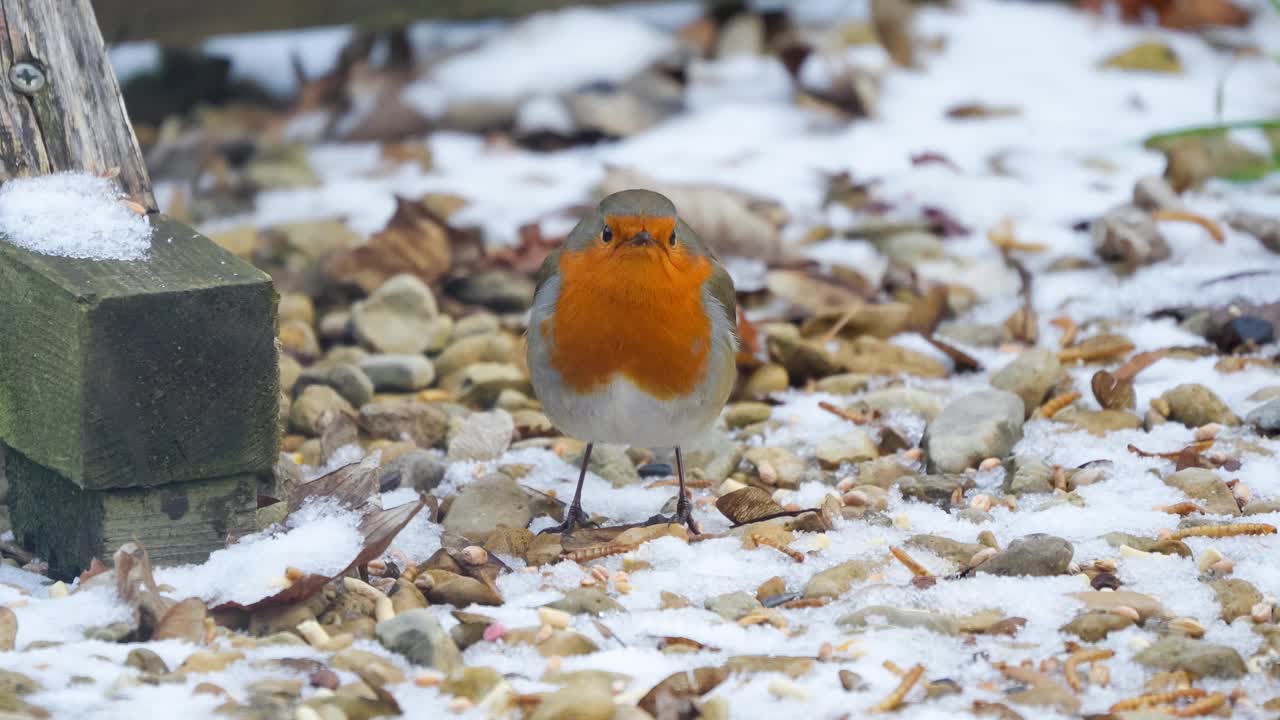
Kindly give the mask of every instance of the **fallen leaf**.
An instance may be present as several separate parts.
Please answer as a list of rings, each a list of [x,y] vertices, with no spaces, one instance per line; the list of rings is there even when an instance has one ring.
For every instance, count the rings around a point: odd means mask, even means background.
[[[1015,116],[1021,113],[1019,108],[1012,106],[989,105],[979,102],[969,102],[955,105],[946,110],[946,117],[954,119],[989,119]]]
[[[877,39],[895,64],[909,68],[915,65],[912,29],[913,5],[907,0],[871,0],[872,22]]]
[[[367,292],[371,292],[392,276],[403,273],[411,273],[429,285],[450,270],[451,264],[450,230],[446,223],[429,210],[422,201],[413,201],[397,196],[395,212],[385,228],[370,238],[367,244],[340,253],[329,262],[328,271],[335,280],[356,284]]]
[[[1104,68],[1178,74],[1184,71],[1177,54],[1167,45],[1160,42],[1148,41],[1119,52],[1105,59],[1101,64]]]
[[[155,628],[150,640],[178,639],[195,644],[203,644],[206,628],[207,607],[201,599],[192,597],[185,599],[173,605],[164,615]]]

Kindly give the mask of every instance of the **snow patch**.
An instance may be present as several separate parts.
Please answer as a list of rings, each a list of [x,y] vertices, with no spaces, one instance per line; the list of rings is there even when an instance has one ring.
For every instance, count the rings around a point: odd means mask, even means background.
[[[39,254],[82,259],[136,261],[144,258],[150,248],[151,226],[146,216],[138,215],[121,202],[125,197],[112,180],[85,173],[58,173],[39,177],[13,179],[0,186],[0,237],[12,244]]]

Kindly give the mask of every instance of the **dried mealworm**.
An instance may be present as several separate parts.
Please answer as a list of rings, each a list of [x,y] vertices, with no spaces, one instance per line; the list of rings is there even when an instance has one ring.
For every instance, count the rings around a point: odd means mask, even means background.
[[[761,534],[753,533],[750,538],[759,546],[769,547],[788,556],[797,563],[803,563],[805,559],[804,554]]]
[[[1245,535],[1263,535],[1274,534],[1278,531],[1275,526],[1257,523],[1244,523],[1214,526],[1203,526],[1184,528],[1176,530],[1171,534],[1172,539],[1179,540],[1191,537],[1209,537],[1218,538]]]
[[[1059,412],[1081,397],[1081,393],[1077,391],[1073,391],[1058,395],[1050,399],[1043,404],[1035,411],[1034,416],[1040,418],[1050,419]]]
[[[878,413],[874,411],[865,414],[859,413],[854,413],[841,409],[826,401],[819,402],[819,407],[824,410],[856,424],[861,425],[874,421],[878,418]]]
[[[883,700],[868,711],[872,713],[890,712],[898,708],[906,696],[923,675],[925,669],[923,665],[917,663],[903,677],[899,685]]]
[[[581,563],[628,552],[634,549],[631,545],[616,543],[608,543],[565,552],[562,558]]]
[[[1227,699],[1226,695],[1221,692],[1216,692],[1180,708],[1169,708],[1164,710],[1177,717],[1196,717],[1210,714],[1225,704]]]
[[[1083,686],[1076,667],[1082,663],[1106,659],[1114,657],[1114,651],[1103,649],[1081,649],[1071,654],[1064,663],[1064,676],[1072,690],[1079,692]]]
[[[1066,348],[1072,345],[1080,329],[1073,319],[1068,316],[1060,316],[1050,321],[1050,324],[1061,329],[1063,333],[1060,339],[1060,347]]]
[[[1206,230],[1217,244],[1221,245],[1225,243],[1225,235],[1220,225],[1216,222],[1201,215],[1182,210],[1158,209],[1152,212],[1152,217],[1156,220],[1189,222],[1197,224]]]
[[[1112,373],[1117,380],[1124,381],[1130,381],[1140,372],[1166,356],[1168,353],[1168,349],[1137,353]]]
[[[928,570],[900,548],[892,545],[890,549],[891,554],[909,570],[915,577],[931,577],[932,575]]]
[[[1204,513],[1203,509],[1192,501],[1184,501],[1175,504],[1164,506],[1157,506],[1155,509],[1166,513],[1184,516],[1195,513]]]
[[[1206,691],[1199,688],[1183,688],[1165,692],[1144,694],[1139,696],[1118,701],[1108,709],[1111,713],[1137,710],[1172,703],[1179,699],[1200,698],[1206,696]]]

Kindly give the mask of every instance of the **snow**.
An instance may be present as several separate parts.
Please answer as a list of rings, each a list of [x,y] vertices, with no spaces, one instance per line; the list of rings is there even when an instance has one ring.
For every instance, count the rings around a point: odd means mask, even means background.
[[[150,249],[151,227],[146,216],[138,214],[122,203],[124,197],[112,180],[85,173],[57,173],[52,175],[8,180],[0,188],[0,239],[38,254],[84,259],[134,261],[144,259]]]
[[[618,82],[641,70],[675,46],[670,35],[643,23],[607,11],[587,8],[570,8],[561,11],[538,13],[491,37],[475,50],[458,54],[434,66],[427,80],[406,88],[404,99],[412,104],[423,105],[430,115],[440,94],[455,100],[490,101],[512,101],[533,93],[555,93],[579,88],[597,82]]]
[[[243,536],[237,544],[213,553],[205,563],[156,569],[157,582],[172,586],[176,597],[199,597],[211,606],[231,602],[247,605],[284,589],[289,584],[284,575],[291,566],[306,573],[333,576],[345,569],[356,557],[363,546],[362,537],[357,530],[359,519],[355,513],[339,508],[333,500],[313,500],[288,517],[285,529]]]

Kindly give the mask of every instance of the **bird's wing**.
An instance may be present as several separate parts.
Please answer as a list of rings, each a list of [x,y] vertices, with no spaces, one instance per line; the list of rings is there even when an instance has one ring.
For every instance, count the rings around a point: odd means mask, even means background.
[[[535,294],[541,289],[544,284],[558,269],[558,262],[561,251],[558,249],[551,252],[546,258],[535,275]]]
[[[729,274],[720,263],[712,259],[713,272],[708,279],[706,287],[711,296],[719,303],[723,310],[728,326],[734,330],[736,347],[737,318],[736,293],[733,282]]]

